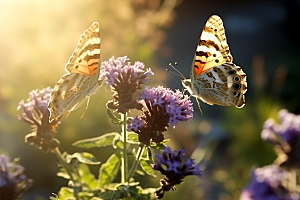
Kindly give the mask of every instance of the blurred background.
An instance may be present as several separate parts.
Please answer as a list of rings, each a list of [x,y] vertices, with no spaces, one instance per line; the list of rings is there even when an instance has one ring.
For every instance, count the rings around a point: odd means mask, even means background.
[[[250,178],[251,167],[271,164],[276,157],[270,145],[261,141],[260,134],[264,121],[270,117],[277,117],[277,112],[283,107],[294,113],[298,114],[300,110],[300,64],[300,38],[298,29],[300,24],[300,0],[246,0],[240,1],[230,0],[226,1],[176,0],[88,0],[84,1],[58,0],[0,0],[0,153],[5,153],[12,157],[21,157],[20,163],[26,168],[25,173],[34,180],[34,184],[23,199],[38,200],[48,199],[52,192],[56,193],[60,188],[68,183],[55,175],[58,170],[55,155],[43,152],[24,142],[24,137],[31,131],[29,125],[17,120],[18,111],[16,109],[20,100],[28,98],[28,93],[34,89],[41,89],[49,86],[53,87],[60,77],[66,73],[64,67],[75,48],[82,33],[95,21],[99,21],[101,32],[101,61],[105,61],[113,56],[117,57],[127,55],[131,62],[141,61],[155,73],[149,85],[154,86],[161,85],[175,89],[182,89],[180,78],[165,70],[170,62],[178,62],[187,78],[198,40],[206,20],[213,14],[219,15],[223,20],[228,43],[232,54],[234,63],[240,66],[247,75],[248,89],[246,96],[246,106],[241,109],[230,107],[210,106],[201,102],[203,117],[195,105],[194,120],[179,124],[175,129],[170,128],[165,137],[171,139],[170,146],[175,149],[183,146],[196,162],[202,161],[203,178],[187,177],[184,184],[178,186],[176,191],[167,192],[164,199],[194,199],[221,200],[238,199],[241,191]],[[63,117],[57,136],[61,143],[60,149],[71,154],[82,150],[71,146],[77,140],[101,135],[107,132],[117,131],[121,129],[110,123],[105,114],[105,104],[111,97],[109,90],[103,87],[93,96],[84,117],[79,120],[85,106],[71,113],[68,118]],[[159,176],[155,178],[136,176],[142,187],[159,187]],[[90,150],[103,163],[115,151],[111,148]],[[91,169],[97,177],[99,166],[92,166]]]

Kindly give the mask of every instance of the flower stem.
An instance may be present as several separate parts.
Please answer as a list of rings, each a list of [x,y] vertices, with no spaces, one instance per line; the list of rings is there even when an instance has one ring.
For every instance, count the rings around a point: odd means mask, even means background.
[[[128,166],[127,161],[127,129],[126,131],[127,123],[127,113],[126,113],[122,115],[123,117],[122,135],[123,137],[123,155],[122,160],[121,183],[126,183],[127,177],[126,179],[127,175]]]
[[[73,187],[74,191],[74,196],[75,196],[77,200],[79,200],[78,192],[76,188],[75,187],[75,180],[73,176],[70,168],[67,164],[63,158],[61,153],[59,149],[60,148],[55,148],[52,152],[55,154],[59,161],[62,166],[64,167],[70,178],[73,183],[74,189]]]
[[[127,179],[128,182],[131,177],[132,177],[136,170],[139,162],[138,162],[140,159],[142,155],[145,148],[145,145],[143,145],[139,147],[136,158],[131,168],[129,175]]]

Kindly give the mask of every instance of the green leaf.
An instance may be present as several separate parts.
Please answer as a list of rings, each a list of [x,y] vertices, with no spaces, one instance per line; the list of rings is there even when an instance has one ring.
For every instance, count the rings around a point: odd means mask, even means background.
[[[120,121],[121,119],[116,117],[111,110],[112,109],[106,109],[106,113],[108,117],[112,120],[116,121]]]
[[[109,118],[110,118],[112,123],[114,124],[118,124],[118,125],[122,124],[122,120],[121,120],[119,116],[119,118],[115,116],[111,110],[110,109],[106,109],[106,113]]]
[[[146,173],[151,176],[156,177],[156,175],[155,175],[153,170],[147,161],[143,159],[142,158],[139,162],[141,167],[145,173]]]
[[[79,172],[79,176],[80,178],[82,183],[84,183],[84,185],[89,187],[92,190],[96,190],[98,187],[98,183],[94,176],[90,171],[89,167],[85,164],[80,164],[78,172]]]
[[[66,187],[62,187],[59,192],[58,194],[59,198],[59,200],[76,200],[76,199],[73,194],[74,192],[74,190],[70,188]]]
[[[104,147],[110,145],[112,145],[113,140],[118,133],[116,132],[111,132],[113,133],[108,133],[104,135],[98,137],[85,139],[84,140],[80,140],[74,143],[73,142],[73,147],[74,146],[87,149],[97,147]]]
[[[117,174],[120,167],[121,157],[120,153],[116,153],[118,154],[112,154],[114,155],[110,156],[106,163],[103,164],[100,169],[99,178],[100,183],[99,181],[100,186],[103,186],[107,184],[112,182],[115,178]]]
[[[127,142],[133,144],[139,144],[138,135],[137,133],[130,131],[128,131],[128,135]]]
[[[70,179],[70,177],[68,173],[66,172],[57,172],[57,176],[60,177],[64,178],[68,180]]]
[[[167,140],[162,140],[164,141],[158,144],[156,144],[156,143],[151,145],[151,148],[159,150],[163,150],[166,146],[166,144],[171,140],[169,139],[165,139]]]
[[[118,134],[118,136],[117,134],[113,140],[112,144],[113,148],[117,149],[118,148],[123,149],[123,144],[121,136]]]
[[[80,161],[82,163],[93,165],[101,164],[100,163],[92,154],[85,152],[80,152],[82,153],[76,152],[78,153],[74,153],[71,157],[73,158],[77,158],[79,162]]]

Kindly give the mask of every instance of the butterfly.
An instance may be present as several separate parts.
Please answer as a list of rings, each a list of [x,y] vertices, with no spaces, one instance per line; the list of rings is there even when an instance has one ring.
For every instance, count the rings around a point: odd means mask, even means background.
[[[94,94],[97,90],[102,84],[102,80],[98,80],[100,71],[99,61],[100,57],[100,33],[99,24],[95,21],[84,33],[81,37],[78,44],[76,48],[65,67],[65,69],[68,73],[63,76],[56,84],[51,94],[50,100],[48,104],[48,110],[50,111],[50,115],[49,120],[50,122],[54,119],[60,116],[66,112],[70,112],[78,108],[87,100],[87,107],[88,105],[90,95]]]
[[[242,108],[245,104],[245,97],[244,95],[247,89],[246,75],[239,66],[235,65],[232,61],[233,59],[227,43],[223,23],[220,17],[216,15],[213,15],[207,20],[200,37],[190,72],[190,79],[185,79],[181,80],[183,86],[190,94],[196,98],[201,114],[203,114],[199,102],[197,98],[210,105],[230,106],[234,105],[238,108]]]

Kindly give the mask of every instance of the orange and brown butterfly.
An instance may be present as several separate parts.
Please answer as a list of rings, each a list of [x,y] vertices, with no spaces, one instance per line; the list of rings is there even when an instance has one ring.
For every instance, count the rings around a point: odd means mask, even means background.
[[[229,47],[227,43],[223,23],[220,17],[216,15],[212,15],[207,21],[200,37],[190,72],[190,79],[183,79],[182,84],[189,93],[196,98],[200,111],[202,112],[197,98],[210,105],[214,105],[227,106],[234,105],[238,108],[242,108],[245,104],[245,97],[244,95],[247,90],[246,74],[242,70],[240,67],[232,63],[233,58],[229,50]]]
[[[81,37],[77,46],[71,57],[66,65],[65,69],[68,73],[63,76],[56,84],[51,94],[51,97],[48,106],[50,113],[49,122],[67,112],[71,112],[79,107],[83,104],[85,100],[89,100],[90,95],[94,94],[101,85],[103,80],[98,80],[100,71],[100,33],[99,24],[95,21],[84,33]],[[88,107],[88,101],[87,104]]]

